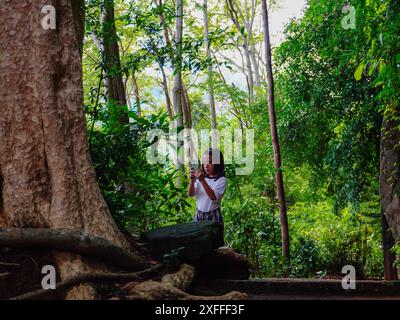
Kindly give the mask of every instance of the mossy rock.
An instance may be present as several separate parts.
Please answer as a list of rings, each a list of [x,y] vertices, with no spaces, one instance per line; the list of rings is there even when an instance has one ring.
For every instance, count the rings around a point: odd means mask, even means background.
[[[141,241],[146,243],[147,250],[150,256],[155,259],[162,260],[165,254],[168,254],[177,249],[182,248],[180,252],[180,259],[183,261],[197,261],[203,256],[224,245],[223,232],[223,226],[221,223],[209,221],[202,222],[194,222],[174,225],[148,231],[141,235],[140,240]]]

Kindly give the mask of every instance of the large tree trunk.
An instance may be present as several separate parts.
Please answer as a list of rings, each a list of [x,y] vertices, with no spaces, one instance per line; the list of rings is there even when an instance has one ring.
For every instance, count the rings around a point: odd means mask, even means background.
[[[382,226],[384,250],[385,278],[396,279],[397,274],[394,271],[393,266],[394,258],[392,254],[387,251],[393,246],[395,241],[399,241],[400,237],[400,201],[399,197],[400,183],[400,175],[399,171],[400,157],[400,149],[399,147],[400,135],[398,127],[399,123],[393,120],[387,120],[384,116],[382,123],[380,161],[380,189],[381,207],[385,216]],[[394,241],[392,240],[393,235]]]
[[[274,101],[274,84],[272,68],[271,50],[269,33],[268,16],[268,9],[266,0],[262,0],[262,10],[264,26],[264,30],[267,74],[268,96],[268,104],[270,125],[274,155],[274,160],[277,191],[279,201],[280,209],[281,234],[282,238],[282,256],[286,259],[290,259],[290,254],[289,233],[286,206],[282,171],[281,164],[280,152],[278,134],[276,125]]]
[[[127,102],[125,88],[121,71],[121,65],[118,42],[115,23],[114,4],[114,0],[104,0],[102,6],[102,17],[101,17],[103,40],[105,72],[106,78],[105,84],[106,90],[106,94],[108,101],[113,103],[127,112]],[[129,116],[125,114],[119,118],[120,123],[129,123]]]
[[[217,129],[216,115],[215,104],[214,92],[213,81],[212,66],[210,63],[207,68],[208,75],[208,95],[210,107],[211,124],[212,132],[212,147],[215,148],[216,146],[216,136],[214,131]],[[211,55],[211,51],[209,37],[209,24],[208,15],[207,0],[204,0],[203,4],[204,24],[204,34],[205,36],[204,41],[206,46],[207,58],[211,61],[212,56]]]
[[[384,266],[384,280],[398,280],[397,270],[394,264],[396,256],[391,250],[395,243],[384,213],[382,209],[381,215],[382,241],[383,254]]]
[[[0,17],[2,21],[0,25],[1,43],[8,46],[0,46],[0,101],[2,109],[0,120],[0,179],[1,183],[0,202],[0,227],[71,229],[78,229],[95,236],[103,237],[124,248],[128,248],[128,244],[119,231],[112,218],[98,187],[89,152],[83,103],[82,75],[80,51],[83,37],[83,0],[74,2],[74,11],[69,0],[35,0],[25,1],[3,0],[0,9]],[[103,268],[97,265],[90,265],[77,255],[58,252],[55,256],[60,274],[60,278],[64,280],[81,273]],[[57,25],[56,30],[42,28],[41,22],[44,16],[40,11],[44,5],[53,5],[57,11]],[[75,297],[85,297],[79,291]]]

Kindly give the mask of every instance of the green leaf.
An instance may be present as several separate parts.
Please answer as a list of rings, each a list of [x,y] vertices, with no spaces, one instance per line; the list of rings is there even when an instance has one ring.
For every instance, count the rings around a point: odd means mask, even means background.
[[[365,64],[363,61],[358,67],[354,74],[354,77],[356,80],[357,81],[361,80],[363,71],[365,66]]]

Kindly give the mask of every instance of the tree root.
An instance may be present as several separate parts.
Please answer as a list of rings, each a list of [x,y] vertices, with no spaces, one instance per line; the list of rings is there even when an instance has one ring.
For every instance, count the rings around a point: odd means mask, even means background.
[[[54,229],[36,228],[10,228],[0,229],[0,247],[20,248],[51,249],[62,251],[72,252],[83,255],[91,256],[114,263],[115,265],[132,270],[142,270],[148,268],[149,264],[141,257],[122,248],[103,238],[89,235],[79,230]]]
[[[128,299],[137,300],[237,300],[246,299],[247,295],[243,293],[235,291],[219,296],[198,296],[189,294],[184,291],[188,289],[194,279],[195,273],[195,268],[187,264],[183,264],[178,272],[173,274],[168,274],[163,277],[160,282],[158,282],[151,280],[139,283],[128,284],[125,288],[129,289],[129,294]]]
[[[12,263],[0,262],[0,267],[20,267],[20,264],[14,263]]]
[[[74,277],[61,282],[56,285],[56,289],[41,289],[30,292],[11,298],[9,300],[33,300],[47,298],[53,296],[59,295],[66,290],[74,286],[78,285],[82,283],[93,282],[114,282],[132,280],[142,280],[162,270],[164,266],[161,264],[157,265],[142,271],[134,273],[105,273],[85,274]]]

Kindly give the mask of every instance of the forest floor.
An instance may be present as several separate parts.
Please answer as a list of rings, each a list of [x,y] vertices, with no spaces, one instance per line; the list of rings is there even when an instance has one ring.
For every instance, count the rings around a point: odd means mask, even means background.
[[[356,289],[343,289],[342,284],[342,275],[330,275],[328,279],[271,278],[267,279],[233,280],[218,280],[213,278],[196,276],[192,285],[188,285],[187,294],[202,296],[218,296],[237,291],[247,294],[248,300],[400,300],[400,281],[364,280],[356,280]],[[7,299],[37,289],[43,277],[41,270],[42,265],[54,265],[52,254],[47,250],[33,250],[9,249],[3,248],[0,252],[0,274],[7,275],[0,283],[0,299]],[[127,294],[124,285],[132,283],[136,285],[133,281],[125,281],[118,283],[105,283],[98,286],[102,299],[109,299],[115,297],[125,299]],[[160,281],[166,270],[150,278],[155,281]],[[183,272],[183,283],[187,276],[187,272]]]

